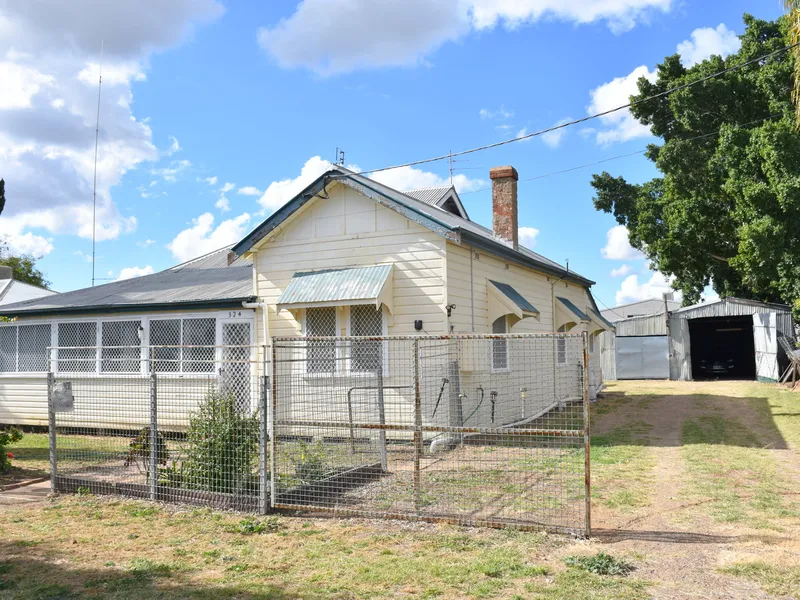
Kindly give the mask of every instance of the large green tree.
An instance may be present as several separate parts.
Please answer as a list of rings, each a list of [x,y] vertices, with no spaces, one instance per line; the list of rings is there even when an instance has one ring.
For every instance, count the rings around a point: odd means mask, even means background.
[[[643,184],[633,184],[606,172],[593,176],[595,208],[613,214],[618,222],[628,227],[631,244],[645,253],[655,269],[674,277],[674,287],[683,291],[685,303],[697,302],[704,287],[711,284],[717,293],[771,301],[792,302],[800,296],[800,137],[795,128],[792,98],[794,66],[793,52],[780,52],[776,56],[632,107],[631,114],[662,140],[647,147],[646,156],[656,164],[661,176]],[[723,59],[717,55],[687,69],[677,55],[668,56],[658,67],[655,83],[640,78],[634,102],[780,49],[792,42],[788,17],[769,23],[744,15],[746,27],[740,51]]]

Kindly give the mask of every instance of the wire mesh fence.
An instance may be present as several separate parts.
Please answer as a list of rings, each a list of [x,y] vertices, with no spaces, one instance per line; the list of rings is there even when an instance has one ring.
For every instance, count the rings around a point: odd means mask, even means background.
[[[262,363],[266,349],[232,343],[225,346],[163,346],[146,348],[140,353],[140,347],[57,348],[53,371],[49,376],[52,463],[51,476],[55,491],[88,491],[251,511],[265,511],[268,505],[267,446],[267,386]],[[99,356],[106,367],[101,375],[84,365]],[[244,339],[243,333],[234,327],[227,341],[236,342]]]
[[[222,332],[223,345],[65,347],[53,348],[49,387],[52,484],[55,491],[89,491],[260,512],[276,509],[320,510],[346,514],[557,530],[583,534],[589,530],[587,371],[585,338],[579,334],[545,334],[426,337],[329,337],[273,338],[271,348],[250,346],[248,327],[232,324]],[[179,337],[186,327],[163,321],[164,338]],[[115,339],[125,336],[123,323]]]
[[[273,386],[274,435],[272,439],[271,466],[275,507],[331,511],[342,514],[451,521],[466,524],[509,525],[584,533],[589,529],[585,338],[579,334],[406,337],[273,338],[274,381]]]

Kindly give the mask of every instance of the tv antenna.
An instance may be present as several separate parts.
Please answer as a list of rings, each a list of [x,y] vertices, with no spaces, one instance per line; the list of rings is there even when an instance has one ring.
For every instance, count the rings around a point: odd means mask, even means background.
[[[337,165],[340,166],[344,166],[345,162],[345,150],[338,147],[336,149],[336,156],[335,160]]]
[[[99,143],[99,129],[100,107],[102,80],[102,66],[103,58],[104,40],[101,38],[101,47],[99,69],[98,94],[96,120],[95,150],[94,161],[93,192],[92,230],[92,288],[95,284],[95,265],[96,243],[96,194],[97,172],[98,147]]]
[[[449,165],[450,186],[453,186],[454,171],[461,169],[466,169],[464,168],[460,168],[455,166],[455,162],[456,163],[470,162],[469,159],[465,160],[461,160],[455,159],[453,157],[452,151],[449,151],[448,159]]]

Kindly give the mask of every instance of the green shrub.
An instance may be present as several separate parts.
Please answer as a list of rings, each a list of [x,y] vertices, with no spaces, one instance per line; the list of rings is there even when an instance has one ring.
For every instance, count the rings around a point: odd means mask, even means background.
[[[597,554],[592,556],[570,556],[565,559],[565,564],[570,567],[574,567],[599,575],[610,575],[625,576],[633,571],[634,567],[625,561],[621,559],[616,558],[601,551]]]
[[[296,477],[304,483],[312,483],[324,479],[329,476],[332,470],[325,462],[324,458],[325,456],[321,441],[313,445],[304,442],[300,442],[298,455],[292,458],[295,468]]]
[[[259,441],[259,415],[248,415],[237,409],[235,395],[214,390],[207,394],[198,412],[191,414],[183,452],[184,456],[180,471],[180,479],[184,488],[217,492],[257,494],[259,486],[257,473]]]
[[[22,432],[18,429],[14,427],[0,430],[0,473],[8,471],[11,466],[11,459],[13,458],[13,454],[7,450],[7,445],[17,442],[21,440],[23,436]]]
[[[132,464],[136,464],[140,471],[144,470],[149,480],[151,461],[151,431],[150,427],[144,427],[131,440],[129,444],[129,451],[125,463],[126,467]],[[161,433],[157,431],[156,438],[156,457],[157,465],[166,465],[169,457],[169,451],[165,439]]]

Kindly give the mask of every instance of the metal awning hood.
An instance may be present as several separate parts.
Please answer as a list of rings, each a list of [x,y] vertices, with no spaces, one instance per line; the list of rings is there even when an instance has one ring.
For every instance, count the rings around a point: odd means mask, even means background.
[[[330,306],[373,304],[379,309],[382,303],[393,312],[392,264],[296,273],[278,300],[277,305],[278,310]]]
[[[596,331],[612,331],[612,332],[616,330],[615,326],[611,322],[606,319],[598,312],[593,309],[589,308],[587,311],[588,316]]]
[[[556,329],[561,327],[570,323],[578,324],[582,322],[587,322],[591,320],[588,315],[577,307],[573,302],[566,298],[556,296]]]
[[[533,317],[538,318],[540,313],[537,308],[526,299],[514,288],[509,284],[488,280],[489,286],[489,315],[490,323],[492,323],[498,318],[510,314],[514,315],[518,319],[522,319],[528,317]]]

